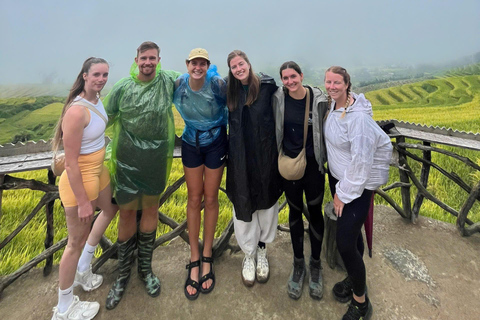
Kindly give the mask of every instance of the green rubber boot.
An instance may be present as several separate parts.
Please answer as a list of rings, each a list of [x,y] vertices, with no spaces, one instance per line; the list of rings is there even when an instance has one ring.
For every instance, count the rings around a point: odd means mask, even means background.
[[[125,290],[130,278],[130,273],[132,264],[134,260],[134,253],[136,242],[136,237],[134,236],[128,240],[124,242],[118,242],[118,254],[119,274],[116,279],[113,285],[108,294],[106,301],[106,308],[110,310],[115,308],[118,304],[122,298]]]
[[[138,270],[139,278],[144,282],[147,292],[150,296],[155,297],[159,295],[161,290],[161,284],[159,278],[153,273],[152,268],[152,261],[153,249],[156,236],[156,231],[149,233],[144,233],[139,230],[138,237]]]

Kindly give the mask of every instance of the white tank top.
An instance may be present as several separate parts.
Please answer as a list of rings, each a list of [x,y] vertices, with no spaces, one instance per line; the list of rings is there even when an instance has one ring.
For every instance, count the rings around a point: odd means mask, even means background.
[[[105,133],[106,125],[104,120],[98,115],[94,112],[87,108],[85,108],[90,114],[90,120],[88,124],[84,129],[82,139],[80,154],[90,154],[99,150],[103,148],[105,144]],[[89,104],[95,108],[103,115],[108,119],[108,117],[105,111],[102,101],[99,99],[96,105],[79,96],[74,99],[75,102],[81,100]]]

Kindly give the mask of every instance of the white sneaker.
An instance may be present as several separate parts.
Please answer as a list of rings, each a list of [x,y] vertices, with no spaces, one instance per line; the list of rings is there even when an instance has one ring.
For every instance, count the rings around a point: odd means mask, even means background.
[[[254,286],[253,285],[255,281],[255,268],[256,268],[255,264],[255,260],[253,256],[248,254],[246,254],[243,260],[242,267],[242,279],[244,284],[248,287]]]
[[[99,302],[91,302],[79,301],[79,297],[74,295],[74,298],[72,303],[69,307],[66,312],[62,314],[58,312],[57,306],[53,308],[53,315],[52,320],[89,320],[96,316],[99,310],[100,306]]]
[[[267,255],[267,251],[266,247],[264,248],[257,247],[257,258],[256,275],[258,282],[263,283],[267,282],[269,278],[269,265]]]
[[[92,267],[90,264],[89,269],[82,273],[77,270],[76,273],[74,283],[74,287],[78,286],[80,285],[83,289],[85,291],[91,291],[98,288],[103,282],[103,276],[96,274],[95,275],[92,271]]]

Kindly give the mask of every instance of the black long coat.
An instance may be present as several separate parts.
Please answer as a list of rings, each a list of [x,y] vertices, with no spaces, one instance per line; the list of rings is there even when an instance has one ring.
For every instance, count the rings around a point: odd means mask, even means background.
[[[251,106],[244,105],[246,97],[244,90],[240,88],[238,106],[234,111],[229,113],[229,141],[226,186],[227,194],[234,206],[237,219],[247,222],[252,221],[252,215],[256,210],[267,209],[273,206],[282,193],[282,186],[281,177],[278,171],[278,154],[275,133],[275,125],[272,104],[272,94],[276,91],[277,87],[273,78],[262,75],[259,97]]]

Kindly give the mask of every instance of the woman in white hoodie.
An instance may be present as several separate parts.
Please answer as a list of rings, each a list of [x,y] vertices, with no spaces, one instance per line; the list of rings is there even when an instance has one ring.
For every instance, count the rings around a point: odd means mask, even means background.
[[[342,302],[352,301],[343,319],[370,319],[372,312],[372,306],[366,294],[366,273],[363,258],[363,239],[361,233],[361,228],[367,217],[374,190],[388,181],[389,166],[392,150],[390,139],[372,118],[372,110],[370,102],[362,94],[358,95],[350,92],[351,87],[350,76],[343,67],[334,66],[327,70],[325,76],[325,85],[330,101],[329,113],[326,119],[324,127],[329,173],[329,182],[334,204],[334,210],[337,217],[337,232],[336,239],[339,252],[344,262],[348,274],[347,278],[335,285],[333,289],[334,298]]]

